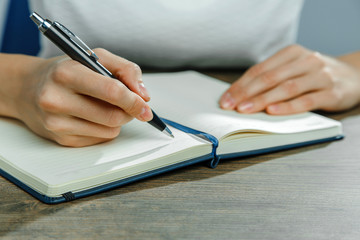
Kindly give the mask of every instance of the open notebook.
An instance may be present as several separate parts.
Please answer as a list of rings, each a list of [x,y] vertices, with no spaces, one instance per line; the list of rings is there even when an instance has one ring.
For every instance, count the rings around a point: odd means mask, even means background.
[[[229,85],[223,82],[195,72],[189,72],[150,74],[144,74],[143,79],[152,97],[150,105],[168,124],[175,137],[174,139],[168,137],[148,124],[135,120],[123,127],[120,136],[109,142],[88,147],[78,148],[63,147],[35,135],[19,122],[9,119],[0,119],[0,174],[42,201],[48,203],[56,203],[71,200],[120,186],[130,182],[194,163],[206,162],[213,168],[223,159],[263,153],[338,139],[342,137],[341,123],[337,121],[312,113],[306,113],[288,116],[270,116],[264,113],[245,115],[230,111],[221,110],[218,106],[218,99]]]

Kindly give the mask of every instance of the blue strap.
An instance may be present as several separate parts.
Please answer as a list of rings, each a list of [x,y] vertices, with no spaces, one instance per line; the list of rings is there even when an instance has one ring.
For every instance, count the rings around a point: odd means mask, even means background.
[[[208,164],[209,167],[214,168],[218,165],[219,161],[219,159],[216,153],[216,150],[218,146],[219,142],[217,138],[210,134],[193,129],[180,124],[163,118],[161,118],[165,123],[186,133],[196,135],[204,139],[204,138],[208,140],[212,143],[212,147],[213,145],[211,156],[212,154],[213,158]]]
[[[39,31],[36,26],[29,17],[30,13],[28,2],[27,0],[10,0],[9,3],[6,21],[4,28],[3,36],[3,40],[1,48],[1,52],[6,53],[14,53],[32,55],[37,55],[40,49],[39,35]]]

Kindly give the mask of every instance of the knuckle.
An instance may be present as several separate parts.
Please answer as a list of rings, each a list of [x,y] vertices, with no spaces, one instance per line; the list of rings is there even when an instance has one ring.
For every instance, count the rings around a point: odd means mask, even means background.
[[[124,117],[124,113],[119,109],[112,109],[111,111],[110,109],[106,115],[106,118],[105,125],[111,127],[119,127],[121,124]]]
[[[79,140],[79,138],[75,136],[71,136],[68,135],[64,136],[60,136],[56,138],[55,137],[55,141],[59,144],[63,146],[70,147],[79,147],[83,146]]]
[[[329,88],[334,88],[334,87],[336,84],[337,80],[335,76],[332,71],[332,69],[328,67],[323,67],[319,72],[319,79],[320,81],[324,81],[328,89]]]
[[[305,48],[300,45],[296,44],[291,44],[293,45],[290,45],[284,48],[285,51],[293,52],[295,53],[299,53],[303,51],[304,51]]]
[[[270,102],[267,96],[265,95],[260,95],[256,97],[253,101],[254,105],[254,109],[256,109],[258,111],[263,110],[268,103]]]
[[[237,81],[233,83],[226,92],[227,93],[224,93],[222,97],[222,101],[228,101],[229,103],[233,103],[240,102],[250,97],[247,89],[243,87],[244,83],[240,81]]]
[[[55,116],[49,115],[45,117],[43,121],[44,127],[47,130],[51,132],[55,132],[56,133],[60,132],[65,131],[65,129],[64,125],[61,120],[57,117]]]
[[[37,104],[41,109],[46,110],[52,109],[53,102],[52,101],[51,94],[47,88],[42,88],[37,96],[36,95],[36,100]]]
[[[265,73],[260,77],[260,81],[264,86],[271,87],[275,85],[276,85],[277,81],[277,76],[276,72],[270,71]]]
[[[57,83],[67,83],[71,78],[70,73],[65,66],[65,64],[61,63],[54,65],[52,70],[49,74],[50,79]]]
[[[303,96],[301,99],[301,104],[303,109],[306,110],[310,110],[314,108],[315,103],[313,99],[309,96]]]
[[[282,84],[282,88],[284,92],[285,92],[287,96],[294,96],[298,94],[299,90],[298,84],[297,84],[295,80],[290,80],[286,81],[286,82]]]
[[[141,74],[142,72],[142,71],[139,65],[135,63],[132,62],[130,68],[133,72],[137,74]]]
[[[333,89],[328,92],[329,96],[333,103],[334,103],[335,107],[342,105],[344,101],[344,99],[346,99],[345,93],[342,91],[335,89]]]
[[[240,88],[240,85],[239,88],[234,91],[231,96],[235,97],[233,101],[238,102],[240,102],[246,99],[248,99],[252,97],[251,93]]]
[[[260,75],[264,70],[265,69],[264,64],[260,63],[261,64],[257,64],[252,67],[248,70],[248,75],[252,78],[254,78]]]
[[[132,116],[138,116],[141,112],[144,106],[144,104],[142,100],[138,97],[136,96],[129,106],[125,109],[124,110],[129,114]]]
[[[119,135],[121,131],[121,127],[112,127],[114,128],[110,128],[108,131],[106,138],[111,139],[115,138]]]
[[[293,103],[288,103],[288,104],[284,106],[284,108],[286,111],[287,112],[283,111],[287,114],[293,114],[298,112],[297,109]]]
[[[306,60],[313,65],[317,66],[319,68],[324,68],[325,66],[325,62],[322,56],[319,52],[312,52],[307,56]]]
[[[38,105],[41,110],[51,112],[58,112],[61,110],[61,106],[57,103],[56,99],[57,98],[53,96],[52,91],[48,88],[43,88],[39,93],[36,98],[37,105]]]
[[[294,104],[291,102],[287,102],[279,104],[279,107],[278,114],[281,115],[291,114],[296,112],[295,109]]]
[[[109,54],[109,51],[103,48],[96,48],[92,50],[98,55],[101,56],[105,56]]]
[[[113,81],[108,81],[106,84],[105,89],[105,93],[108,99],[110,99],[111,102],[118,102],[120,97],[122,97],[126,94],[127,88],[115,80]]]
[[[142,71],[139,65],[137,65],[137,64],[130,61],[126,61],[124,64],[124,68],[128,74],[137,75],[143,74],[142,73]]]

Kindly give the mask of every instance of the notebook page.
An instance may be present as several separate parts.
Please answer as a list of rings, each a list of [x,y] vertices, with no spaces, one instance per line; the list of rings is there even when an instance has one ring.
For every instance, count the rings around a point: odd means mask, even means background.
[[[0,139],[0,168],[10,172],[19,171],[36,179],[42,184],[47,185],[58,185],[79,180],[110,173],[123,168],[140,165],[153,159],[194,146],[204,145],[205,143],[194,138],[176,129],[171,128],[175,137],[174,139],[167,136],[154,128],[149,124],[134,120],[122,128],[120,136],[109,142],[87,147],[79,148],[64,147],[52,142],[37,136],[31,132],[22,124],[16,121],[8,119],[0,119],[0,126],[1,136]],[[41,188],[36,182],[34,188]]]
[[[147,74],[143,76],[144,83],[153,97],[149,103],[157,110],[158,115],[169,119],[179,123],[211,134],[220,139],[225,135],[233,132],[253,130],[268,132],[283,133],[293,133],[331,127],[340,125],[340,123],[313,113],[305,113],[287,116],[272,116],[264,113],[248,114],[240,114],[234,111],[228,111],[220,109],[218,102],[222,94],[229,86],[229,84],[195,72],[187,71],[188,72],[152,74]]]

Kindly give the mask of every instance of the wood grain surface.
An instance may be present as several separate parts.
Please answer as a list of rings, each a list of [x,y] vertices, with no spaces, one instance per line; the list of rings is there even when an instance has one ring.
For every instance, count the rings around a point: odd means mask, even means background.
[[[108,192],[66,203],[55,205],[45,205],[0,176],[0,239],[7,239],[278,239],[360,239],[360,107],[347,112],[326,115],[343,123],[345,138],[340,141],[322,144],[252,157],[222,161],[215,170],[199,164],[140,181]],[[230,82],[239,77],[239,73],[205,72],[210,75]]]

